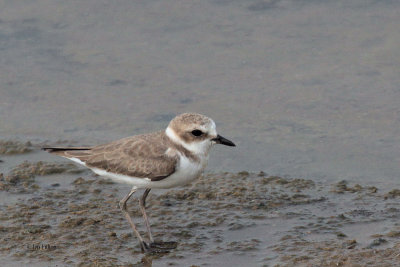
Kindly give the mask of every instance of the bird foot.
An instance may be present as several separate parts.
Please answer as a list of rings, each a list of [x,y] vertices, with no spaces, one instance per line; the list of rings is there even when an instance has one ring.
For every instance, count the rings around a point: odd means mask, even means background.
[[[169,249],[173,249],[177,248],[178,243],[173,241],[166,242],[160,241],[158,242],[154,242],[150,243],[150,247],[155,248]]]
[[[177,242],[165,242],[159,241],[161,242],[153,242],[149,244],[145,243],[147,242],[142,242],[141,245],[142,252],[152,254],[164,253],[168,253],[171,250],[176,248],[178,244]]]

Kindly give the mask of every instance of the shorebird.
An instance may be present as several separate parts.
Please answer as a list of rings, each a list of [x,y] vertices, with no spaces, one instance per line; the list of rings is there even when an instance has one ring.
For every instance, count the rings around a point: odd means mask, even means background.
[[[133,186],[129,193],[119,202],[120,209],[128,221],[134,233],[139,240],[142,252],[163,252],[176,248],[177,242],[155,242],[151,233],[150,224],[145,209],[145,201],[151,189],[156,188],[170,188],[187,184],[199,177],[207,165],[210,148],[215,144],[221,144],[229,146],[236,146],[233,142],[223,137],[217,133],[215,123],[212,119],[200,114],[192,113],[184,113],[171,120],[166,130],[133,136],[93,147],[46,147],[42,149],[54,154],[67,158],[88,168],[98,175],[106,177],[118,182],[125,183]],[[127,209],[127,200],[139,189],[145,189],[143,195],[139,200],[139,204],[145,223],[150,243],[146,242],[138,231]]]

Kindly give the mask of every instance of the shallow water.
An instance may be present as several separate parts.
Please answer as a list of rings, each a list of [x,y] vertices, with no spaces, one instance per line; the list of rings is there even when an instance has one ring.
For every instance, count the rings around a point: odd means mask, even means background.
[[[62,172],[42,175],[40,170],[55,162],[66,162],[38,150],[42,144],[77,145],[94,145],[126,136],[163,129],[174,115],[188,111],[200,112],[215,119],[220,134],[235,141],[237,148],[216,147],[212,152],[205,182],[220,177],[224,182],[216,181],[212,189],[219,198],[222,190],[234,181],[243,186],[250,180],[257,184],[271,174],[290,179],[303,178],[316,184],[303,195],[291,198],[293,192],[282,184],[273,189],[273,183],[260,184],[265,192],[240,193],[228,199],[234,208],[215,199],[183,201],[178,193],[154,192],[149,209],[155,209],[156,223],[161,213],[157,206],[170,196],[173,205],[164,228],[160,222],[154,227],[159,236],[180,241],[179,249],[165,256],[145,259],[155,266],[170,264],[215,266],[237,264],[299,266],[349,265],[361,262],[391,266],[398,258],[398,212],[399,197],[394,189],[400,188],[400,88],[400,55],[398,47],[400,40],[400,5],[399,1],[350,0],[328,1],[309,0],[179,1],[60,1],[0,1],[0,140],[21,140],[10,155],[0,155],[1,191],[1,266],[24,263],[41,266],[41,261],[67,266],[69,257],[73,263],[127,264],[140,262],[143,256],[138,251],[134,237],[127,236],[129,229],[115,205],[128,189],[122,185],[100,183],[90,172],[71,174]],[[25,170],[24,159],[33,164],[41,160],[47,164],[34,167],[38,173],[25,172],[27,181],[13,184],[4,180],[14,169]],[[93,220],[82,226],[63,228],[60,224],[67,216],[78,217],[67,205],[79,205],[81,213]],[[54,244],[60,248],[53,251],[29,251],[29,242]],[[71,183],[79,177],[96,181],[85,185],[87,192],[77,193],[79,186]],[[220,210],[208,213],[206,208],[217,203],[227,205],[223,213],[224,221],[218,221]],[[267,208],[238,208],[262,200],[268,202]],[[54,203],[46,208],[35,208],[35,197],[40,204],[48,198]],[[197,184],[189,189],[197,196],[205,190]],[[180,223],[184,225],[196,224],[188,229],[171,227]],[[94,241],[100,246],[87,249],[86,244]],[[268,206],[272,200],[281,201],[281,206]],[[71,240],[70,231],[83,235]],[[244,170],[253,174],[240,176],[237,172]],[[98,206],[86,207],[92,198]],[[21,209],[28,218],[17,217]],[[37,225],[32,229],[25,229],[27,224]],[[261,170],[265,177],[255,175]],[[35,213],[29,215],[33,205]]]

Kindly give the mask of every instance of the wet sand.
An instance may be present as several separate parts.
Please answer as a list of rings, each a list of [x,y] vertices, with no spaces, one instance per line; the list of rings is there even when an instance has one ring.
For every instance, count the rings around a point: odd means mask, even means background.
[[[16,155],[2,156],[3,164],[21,162],[0,175],[0,197],[5,200],[0,206],[0,265],[5,266],[18,266],[22,264],[58,266],[223,266],[395,266],[400,260],[400,230],[399,219],[400,189],[382,190],[378,187],[341,181],[333,184],[328,184],[306,179],[286,178],[259,173],[207,173],[197,181],[187,187],[170,190],[153,190],[146,203],[155,239],[163,241],[175,241],[179,243],[177,249],[165,254],[143,255],[136,239],[118,207],[118,201],[130,190],[129,186],[114,183],[97,176],[88,171],[61,159],[38,161],[48,156],[28,142],[29,150]],[[145,230],[138,205],[138,194],[129,202],[128,207],[141,232],[145,235]]]

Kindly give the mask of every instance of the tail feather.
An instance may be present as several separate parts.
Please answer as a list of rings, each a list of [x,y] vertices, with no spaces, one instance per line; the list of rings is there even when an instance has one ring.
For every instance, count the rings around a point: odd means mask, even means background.
[[[91,148],[89,147],[44,147],[41,149],[50,153],[55,152],[68,151],[85,150],[91,150]]]
[[[42,150],[44,150],[52,154],[68,158],[77,158],[82,159],[90,155],[91,153],[91,147],[43,147]]]

